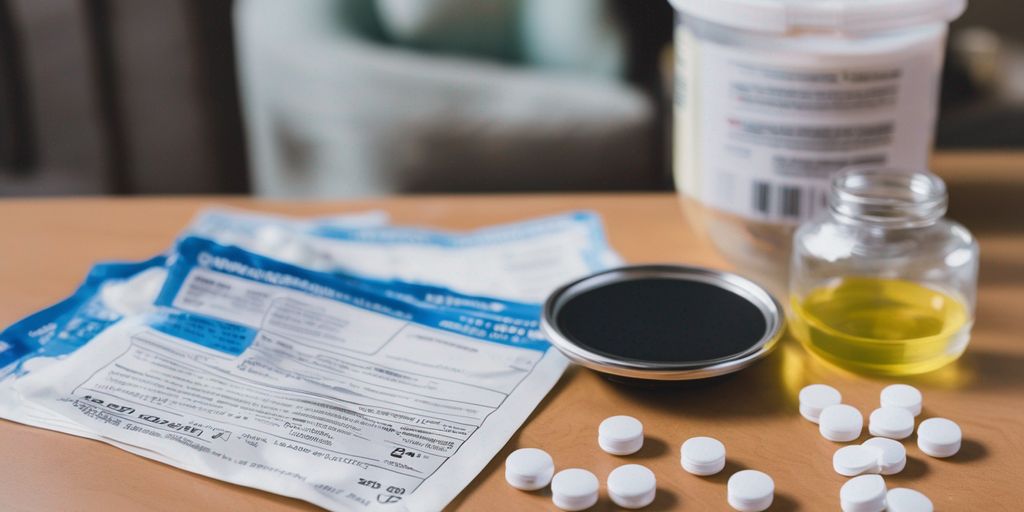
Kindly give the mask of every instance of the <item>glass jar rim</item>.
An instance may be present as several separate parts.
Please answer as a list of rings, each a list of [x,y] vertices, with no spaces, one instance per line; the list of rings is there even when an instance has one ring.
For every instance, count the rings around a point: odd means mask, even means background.
[[[936,175],[928,171],[911,171],[889,168],[854,167],[840,172],[833,177],[828,202],[830,212],[837,220],[848,224],[867,225],[897,229],[922,227],[934,224],[945,215],[948,204],[948,193],[944,182]]]

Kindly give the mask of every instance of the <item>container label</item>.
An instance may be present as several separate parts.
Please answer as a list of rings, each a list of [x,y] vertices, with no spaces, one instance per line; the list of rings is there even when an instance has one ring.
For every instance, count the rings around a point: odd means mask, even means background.
[[[796,223],[811,216],[824,205],[831,174],[848,166],[886,166],[915,170],[926,168],[935,118],[938,75],[941,61],[938,45],[918,45],[915,50],[829,57],[726,45],[700,37],[683,24],[677,28],[675,159],[677,188],[709,206],[755,220],[785,224]]]

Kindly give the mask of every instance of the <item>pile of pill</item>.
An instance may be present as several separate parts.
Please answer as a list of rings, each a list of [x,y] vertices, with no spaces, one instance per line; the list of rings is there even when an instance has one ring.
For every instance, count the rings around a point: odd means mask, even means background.
[[[868,416],[868,431],[873,437],[858,445],[848,445],[840,448],[833,454],[833,468],[840,475],[852,477],[840,490],[840,505],[843,512],[932,512],[932,502],[920,492],[902,488],[888,490],[882,475],[892,475],[904,470],[907,459],[906,450],[901,441],[914,433],[915,417],[921,414],[923,398],[919,390],[909,385],[895,384],[883,389],[880,396],[880,406]],[[820,435],[833,442],[850,442],[859,438],[863,428],[863,415],[854,407],[842,403],[841,393],[829,386],[818,383],[804,387],[799,394],[799,412],[805,419],[818,424]],[[934,457],[951,457],[960,449],[962,436],[959,426],[953,421],[942,418],[930,418],[921,422],[917,429],[917,443],[922,452]]]
[[[550,485],[552,503],[561,510],[580,511],[594,506],[599,500],[599,480],[593,472],[580,468],[565,469],[556,473],[554,461],[548,453],[536,448],[522,448],[511,453],[505,461],[505,477],[510,486],[526,491],[536,491]],[[614,469],[607,477],[606,486],[609,499],[617,506],[628,509],[636,509],[648,506],[656,499],[657,481],[655,474],[647,467],[637,464],[625,464]],[[774,496],[774,482],[767,474],[752,470],[742,470],[731,476],[727,484],[727,502],[735,509],[742,512],[760,512],[770,507]],[[603,421],[598,428],[598,445],[604,451],[613,455],[628,456],[640,450],[644,443],[643,424],[631,416],[613,416]],[[722,471],[726,464],[725,444],[711,437],[692,437],[680,445],[680,464],[686,471],[699,476],[709,476]]]
[[[851,477],[839,491],[841,511],[848,512],[932,512],[933,504],[923,493],[907,488],[888,489],[882,475],[894,475],[903,470],[907,462],[907,452],[901,441],[913,435],[916,418],[922,411],[922,394],[912,386],[897,384],[882,389],[879,406],[868,416],[868,432],[873,436],[862,443],[842,446],[833,453],[833,469],[841,475]],[[526,491],[535,491],[550,486],[552,503],[561,510],[578,511],[590,508],[598,502],[600,485],[597,475],[583,468],[565,469],[556,473],[554,461],[548,453],[536,448],[523,448],[513,452],[506,458],[505,475],[510,486]],[[799,412],[807,420],[818,424],[819,434],[831,441],[845,443],[860,439],[864,426],[864,418],[858,408],[843,403],[840,391],[823,384],[811,384],[799,392]],[[614,504],[627,509],[643,508],[654,502],[657,491],[657,478],[650,468],[637,464],[624,464],[611,471],[606,480],[607,495]],[[760,471],[745,469],[735,473],[728,478],[726,501],[734,509],[741,512],[762,512],[773,504],[775,486],[771,477]],[[607,418],[599,425],[597,442],[602,450],[615,456],[628,456],[640,450],[645,442],[643,424],[634,417],[620,415]],[[680,464],[685,471],[698,476],[719,474],[726,466],[726,448],[722,442],[711,437],[699,436],[687,439],[680,447]],[[951,457],[961,448],[962,432],[955,422],[943,418],[929,418],[917,425],[917,444],[921,451],[933,457]]]
[[[556,474],[554,462],[549,454],[537,448],[522,448],[511,453],[506,459],[505,468],[506,481],[513,487],[527,491],[540,490],[550,483],[552,503],[561,510],[578,511],[587,509],[595,505],[599,498],[599,480],[592,472],[581,468],[564,469]],[[626,464],[616,468],[607,476],[606,485],[609,497],[619,507],[633,509],[645,507],[654,501],[657,487],[656,478],[651,470],[639,464]],[[599,425],[598,444],[602,450],[614,455],[630,455],[641,449],[644,440],[642,423],[635,418],[627,416],[615,416],[606,419]]]

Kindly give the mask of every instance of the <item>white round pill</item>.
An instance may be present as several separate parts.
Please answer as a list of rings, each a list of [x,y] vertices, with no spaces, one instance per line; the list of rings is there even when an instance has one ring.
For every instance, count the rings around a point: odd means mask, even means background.
[[[895,407],[881,407],[873,411],[869,416],[869,431],[873,436],[886,437],[899,440],[907,438],[913,433],[914,427],[914,416],[906,409]]]
[[[861,446],[877,450],[877,454],[880,468],[882,475],[890,475],[898,473],[904,469],[907,461],[905,446],[900,442],[892,439],[881,437],[874,437],[865,441]]]
[[[726,452],[724,444],[713,437],[692,437],[681,445],[681,465],[687,472],[701,476],[706,476],[716,474],[724,468],[726,460]]]
[[[829,440],[836,442],[846,442],[854,440],[860,436],[863,425],[863,417],[857,409],[849,405],[838,404],[826,407],[819,416],[819,430],[822,436]]]
[[[856,476],[865,473],[877,473],[881,470],[879,462],[880,454],[878,450],[860,445],[849,445],[841,448],[836,451],[833,456],[833,467],[835,471],[841,475],[848,476]]]
[[[887,512],[933,512],[934,508],[933,504],[929,498],[918,491],[906,488],[896,488],[887,492]]]
[[[642,423],[634,417],[621,415],[606,418],[599,426],[598,444],[605,452],[616,455],[628,455],[636,452],[641,449],[644,440]]]
[[[774,495],[774,483],[770,476],[762,472],[754,470],[742,470],[732,475],[729,479],[727,485],[727,501],[732,508],[741,512],[762,512],[771,506]]]
[[[888,386],[882,390],[880,397],[880,405],[883,407],[897,407],[905,409],[915,417],[919,415],[922,409],[923,398],[919,390],[910,385],[902,384],[894,384]]]
[[[842,399],[840,392],[834,388],[830,386],[822,384],[812,384],[802,388],[799,394],[799,410],[801,415],[806,419],[812,422],[817,423],[822,410],[828,406],[840,404]]]
[[[634,509],[645,507],[655,500],[656,488],[656,477],[650,469],[638,464],[627,464],[614,469],[607,478],[607,487],[609,496],[613,502],[623,508]]]
[[[543,488],[551,481],[554,470],[554,465],[552,457],[544,451],[536,448],[523,448],[514,451],[506,458],[505,467],[505,473],[506,481],[513,487],[523,490],[531,491]]]
[[[846,512],[883,512],[886,508],[886,486],[883,478],[878,475],[863,475],[852,478],[840,488],[841,511]]]
[[[563,470],[555,474],[551,482],[552,500],[553,504],[561,510],[572,511],[579,511],[592,507],[598,501],[599,482],[596,476],[589,471],[577,468]]]
[[[919,448],[925,453],[931,456],[941,458],[953,456],[960,450],[962,439],[962,433],[960,427],[953,421],[943,418],[930,418],[921,422],[918,428],[917,443]]]

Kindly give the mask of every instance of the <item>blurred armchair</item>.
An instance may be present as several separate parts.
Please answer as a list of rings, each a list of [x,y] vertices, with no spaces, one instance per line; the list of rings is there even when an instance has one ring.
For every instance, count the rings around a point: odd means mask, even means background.
[[[623,39],[605,2],[590,0],[490,0],[290,0],[243,0],[236,5],[235,28],[244,119],[247,130],[252,184],[256,193],[269,196],[342,197],[405,192],[640,189],[656,186],[661,178],[656,149],[659,135],[652,98],[623,80]]]

